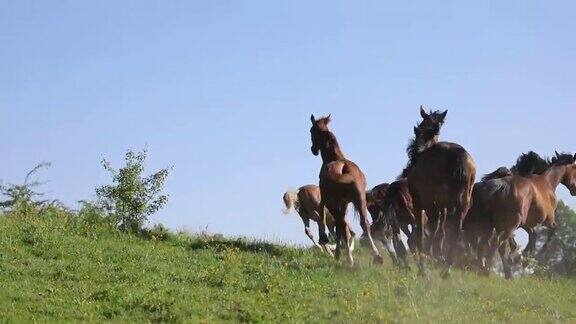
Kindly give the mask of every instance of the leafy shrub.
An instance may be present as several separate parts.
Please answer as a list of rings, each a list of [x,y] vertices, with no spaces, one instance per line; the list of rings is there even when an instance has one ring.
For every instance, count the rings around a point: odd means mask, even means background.
[[[153,241],[166,241],[170,239],[174,234],[170,232],[168,228],[161,224],[156,224],[152,229],[146,230],[144,231],[145,237]]]
[[[20,184],[0,184],[0,196],[3,200],[0,200],[0,208],[6,212],[11,214],[28,215],[36,211],[38,208],[45,207],[58,203],[57,201],[41,200],[40,197],[44,196],[44,193],[37,191],[37,188],[46,183],[38,180],[32,179],[34,175],[42,169],[48,168],[52,165],[47,162],[42,162],[34,167],[33,169],[26,174],[24,181]]]
[[[147,151],[136,152],[129,150],[125,156],[126,165],[117,170],[112,167],[110,162],[106,160],[102,160],[103,167],[112,175],[112,184],[99,187],[96,191],[98,198],[98,203],[106,212],[114,225],[120,229],[128,232],[137,233],[141,231],[149,216],[155,213],[166,204],[168,197],[161,193],[169,172],[167,168],[161,170],[146,177],[142,177],[145,167],[145,162],[147,155]]]
[[[548,276],[555,275],[565,275],[576,276],[576,212],[560,200],[556,212],[556,220],[558,228],[555,236],[553,236],[546,251],[537,255],[537,261],[538,265],[535,269],[535,274]],[[548,237],[548,230],[539,229],[538,241],[538,245],[542,246]]]

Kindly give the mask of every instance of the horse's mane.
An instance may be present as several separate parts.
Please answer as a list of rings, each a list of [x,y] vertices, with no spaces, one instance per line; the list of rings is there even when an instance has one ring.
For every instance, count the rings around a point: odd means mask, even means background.
[[[409,160],[401,175],[397,178],[399,179],[406,178],[412,166],[417,162],[418,156],[430,146],[430,141],[440,134],[440,127],[435,127],[422,130],[418,124],[414,129],[415,136],[410,140],[406,150]],[[444,118],[442,112],[438,111],[431,111],[429,115],[432,121],[438,122]]]
[[[551,167],[552,163],[550,160],[542,158],[542,157],[533,151],[529,151],[528,153],[523,153],[517,160],[516,164],[512,168],[512,172],[519,175],[524,177],[532,175],[539,175],[544,173]]]
[[[481,182],[483,182],[496,179],[500,179],[512,175],[512,173],[508,168],[504,167],[501,167],[491,173],[487,174],[482,177]]]
[[[566,153],[562,153],[560,154],[556,153],[556,154],[557,155],[552,158],[551,163],[553,165],[568,165],[572,164],[576,161],[576,157],[571,154]]]
[[[328,125],[331,121],[331,115],[327,116],[324,116],[315,121],[316,125],[321,129],[324,130],[328,130]]]

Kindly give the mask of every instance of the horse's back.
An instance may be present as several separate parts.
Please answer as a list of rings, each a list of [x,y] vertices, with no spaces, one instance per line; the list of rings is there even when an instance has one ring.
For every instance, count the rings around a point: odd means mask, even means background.
[[[411,193],[422,203],[426,205],[436,204],[445,205],[451,205],[450,201],[456,197],[461,200],[463,196],[467,201],[474,184],[476,173],[476,168],[475,163],[472,157],[463,147],[458,144],[446,142],[439,142],[422,152],[416,163],[410,172],[408,178],[408,185]]]
[[[298,198],[301,205],[303,205],[309,209],[317,209],[317,206],[319,206],[321,201],[321,195],[320,188],[315,185],[307,185],[300,188],[298,192]]]
[[[325,187],[349,187],[349,186],[365,188],[366,186],[366,180],[364,175],[358,166],[354,162],[344,159],[334,161],[323,165],[320,174],[320,184],[321,190],[325,190]]]

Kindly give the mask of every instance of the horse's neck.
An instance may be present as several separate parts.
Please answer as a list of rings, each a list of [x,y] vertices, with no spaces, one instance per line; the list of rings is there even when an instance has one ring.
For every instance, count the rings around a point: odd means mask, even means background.
[[[326,141],[325,145],[321,149],[321,153],[324,164],[339,160],[345,159],[344,155],[340,148],[337,140],[335,136],[331,132],[327,131],[325,135],[326,137]]]
[[[434,145],[438,143],[439,143],[439,136],[436,136],[432,138],[433,139],[427,141],[423,144],[421,149],[420,152],[422,152]]]
[[[439,142],[439,137],[437,136],[432,137],[434,138],[428,139],[416,138],[412,144],[410,145],[414,146],[410,149],[411,155],[410,157],[412,164],[416,161],[419,155],[426,150]]]
[[[566,167],[564,166],[552,166],[549,170],[542,175],[553,189],[556,190],[556,189],[562,180],[566,172]]]

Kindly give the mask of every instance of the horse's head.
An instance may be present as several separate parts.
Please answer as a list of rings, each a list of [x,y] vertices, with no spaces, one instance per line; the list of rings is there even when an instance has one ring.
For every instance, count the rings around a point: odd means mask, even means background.
[[[330,120],[331,115],[326,116],[328,117],[323,117],[317,120],[315,119],[314,115],[311,115],[312,128],[310,129],[312,145],[311,149],[312,153],[316,156],[318,155],[325,139],[323,135],[328,129],[328,124],[330,123],[331,119]]]
[[[415,129],[415,133],[416,137],[423,137],[432,139],[434,137],[438,136],[441,128],[443,125],[448,112],[447,110],[443,112],[437,111],[431,111],[428,114],[421,105],[420,109],[420,113],[423,120],[420,123]]]
[[[562,184],[567,187],[570,192],[571,196],[576,196],[576,155],[568,154],[564,153],[560,154],[557,151],[552,159],[552,165],[562,165],[566,166],[566,171],[561,181]]]

